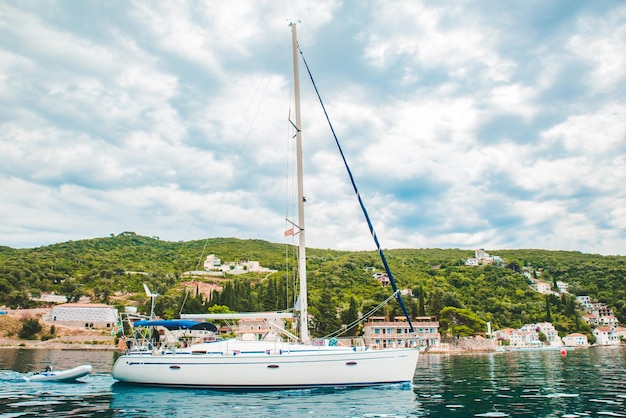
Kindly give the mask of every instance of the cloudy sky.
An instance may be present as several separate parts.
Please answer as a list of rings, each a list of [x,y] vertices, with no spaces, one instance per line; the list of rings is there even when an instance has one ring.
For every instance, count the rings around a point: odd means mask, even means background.
[[[298,19],[298,38],[384,248],[536,248],[626,255],[626,4],[622,1],[364,1],[80,1],[4,0],[0,8],[0,245],[25,248],[130,231],[171,241],[221,237],[255,238],[282,243],[287,218],[295,219],[292,197],[293,143],[288,117],[293,105],[289,20]],[[316,98],[301,66],[307,245],[318,248],[370,250],[374,247]]]

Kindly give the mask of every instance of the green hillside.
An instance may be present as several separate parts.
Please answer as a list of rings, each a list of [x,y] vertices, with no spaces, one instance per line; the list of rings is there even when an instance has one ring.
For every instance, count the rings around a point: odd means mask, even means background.
[[[275,310],[293,307],[297,286],[294,270],[296,255],[293,247],[259,240],[243,240],[232,238],[216,238],[205,241],[169,242],[125,232],[116,236],[69,242],[29,249],[0,248],[0,304],[14,308],[38,306],[30,297],[51,291],[77,301],[80,296],[89,296],[95,301],[123,305],[133,303],[147,309],[142,283],[148,283],[152,290],[162,294],[157,300],[157,313],[164,317],[175,317],[180,312],[204,312],[218,305],[237,311]],[[514,250],[492,251],[506,261],[502,267],[491,266],[465,267],[464,262],[474,251],[454,249],[398,249],[385,251],[399,288],[410,288],[414,295],[405,299],[412,315],[440,315],[444,333],[463,335],[484,330],[484,322],[490,321],[494,329],[550,320],[562,334],[576,331],[589,333],[589,328],[580,318],[581,313],[574,304],[574,295],[587,295],[610,306],[621,323],[626,323],[626,257],[585,254],[577,252],[534,250]],[[307,249],[310,312],[316,318],[314,334],[320,335],[354,319],[358,311],[366,312],[390,296],[391,288],[382,288],[371,272],[384,272],[376,251],[359,252]],[[191,280],[182,273],[201,269],[203,257],[215,253],[223,263],[254,259],[277,273],[249,273],[235,276],[194,278],[194,280],[218,284],[223,291],[214,291],[210,300],[193,291],[186,293],[180,283]],[[570,296],[544,296],[529,288],[529,280],[520,273],[525,266],[532,266],[534,272],[540,272],[542,281],[554,283],[558,280],[569,284]],[[392,301],[379,315],[400,316],[399,307]]]

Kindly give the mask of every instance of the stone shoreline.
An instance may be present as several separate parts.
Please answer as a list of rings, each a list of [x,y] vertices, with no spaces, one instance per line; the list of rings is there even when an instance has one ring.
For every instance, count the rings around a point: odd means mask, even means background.
[[[64,350],[91,350],[114,351],[119,349],[114,343],[113,337],[73,336],[65,336],[45,341],[37,340],[24,340],[9,338],[0,338],[0,349],[6,348],[11,349],[41,349]]]

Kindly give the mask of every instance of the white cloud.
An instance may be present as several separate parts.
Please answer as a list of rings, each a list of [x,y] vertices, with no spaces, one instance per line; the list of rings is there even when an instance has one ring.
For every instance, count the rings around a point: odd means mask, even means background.
[[[616,85],[623,85],[626,77],[623,70],[626,66],[626,6],[620,5],[611,10],[609,16],[582,16],[577,23],[580,30],[572,36],[567,46],[573,52],[593,66],[590,82],[592,87],[599,92],[607,92],[612,93]]]
[[[517,84],[510,84],[505,86],[498,86],[493,89],[489,101],[493,108],[493,112],[497,113],[518,114],[522,115],[528,121],[538,114],[538,109],[533,102],[536,96],[534,89]]]
[[[592,113],[570,116],[562,123],[546,131],[543,136],[551,142],[560,142],[568,151],[585,155],[605,155],[609,153],[619,152],[626,139],[626,105],[608,103],[609,105]]]
[[[3,245],[31,246],[130,230],[171,240],[224,236],[282,240],[285,173],[290,133],[287,117],[291,93],[288,19],[301,19],[300,42],[320,86],[334,125],[384,247],[533,247],[623,253],[626,235],[624,210],[626,107],[622,105],[625,86],[626,7],[568,9],[568,14],[551,7],[555,24],[545,28],[534,16],[545,11],[538,6],[481,8],[462,4],[376,1],[363,5],[332,1],[275,1],[215,3],[134,1],[112,13],[103,2],[83,5],[96,19],[88,24],[68,5],[51,2],[45,9],[23,1],[0,4],[0,144],[4,162],[0,168],[0,215],[8,220],[0,229]],[[310,246],[343,249],[373,248],[320,109],[308,87],[306,72],[301,66],[307,207],[307,238]]]
[[[427,7],[423,3],[381,2],[372,12],[373,25],[368,27],[367,34],[361,34],[369,40],[365,53],[374,66],[385,67],[397,64],[397,58],[407,62],[400,65],[421,66],[427,69],[442,67],[454,78],[461,79],[477,68],[481,68],[480,77],[498,82],[508,80],[513,64],[501,58],[493,49],[494,33],[489,33],[494,28],[486,28],[478,17],[460,8],[435,6]],[[458,19],[462,21],[463,25],[451,25],[443,22],[453,21]],[[416,73],[414,69],[407,69],[406,73]],[[421,79],[416,76],[415,80]]]

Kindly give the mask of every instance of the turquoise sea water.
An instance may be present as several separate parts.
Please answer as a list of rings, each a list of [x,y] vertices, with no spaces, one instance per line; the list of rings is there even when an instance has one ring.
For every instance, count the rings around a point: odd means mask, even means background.
[[[116,353],[99,351],[0,349],[0,417],[66,416],[179,417],[410,417],[418,416],[443,417],[626,417],[626,348],[595,348],[570,351],[564,357],[557,351],[480,354],[476,355],[425,355],[420,357],[413,385],[395,385],[375,388],[232,393],[201,390],[176,390],[128,386],[115,383],[110,374]],[[90,362],[95,372],[82,379],[85,383],[31,383],[22,378],[30,372],[42,369],[51,362],[58,370]]]

